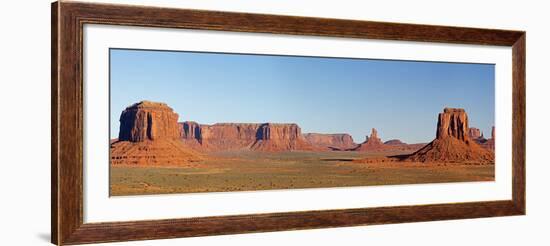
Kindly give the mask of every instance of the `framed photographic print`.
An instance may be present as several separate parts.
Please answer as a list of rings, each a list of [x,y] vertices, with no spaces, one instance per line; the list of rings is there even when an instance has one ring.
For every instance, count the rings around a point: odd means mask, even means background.
[[[59,245],[333,227],[519,215],[525,214],[525,31],[516,31],[224,12],[118,5],[94,4],[62,1],[52,4],[52,242]]]

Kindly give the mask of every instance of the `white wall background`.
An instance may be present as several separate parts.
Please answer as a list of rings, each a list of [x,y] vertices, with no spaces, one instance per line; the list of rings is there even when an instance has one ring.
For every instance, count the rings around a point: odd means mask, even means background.
[[[527,34],[527,201],[527,216],[389,225],[221,236],[109,244],[116,245],[289,245],[297,244],[310,245],[442,245],[548,245],[548,221],[550,217],[549,178],[550,164],[545,152],[550,136],[548,129],[549,81],[548,77],[550,33],[545,23],[550,22],[545,1],[490,1],[468,0],[455,1],[395,0],[373,1],[349,0],[327,1],[284,0],[258,1],[235,0],[231,1],[104,0],[106,2],[144,4],[175,7],[339,18],[384,21],[526,30]],[[45,0],[29,1],[6,1],[0,9],[0,103],[1,107],[0,128],[0,190],[1,194],[0,213],[0,245],[48,245],[50,230],[50,13],[50,1]]]

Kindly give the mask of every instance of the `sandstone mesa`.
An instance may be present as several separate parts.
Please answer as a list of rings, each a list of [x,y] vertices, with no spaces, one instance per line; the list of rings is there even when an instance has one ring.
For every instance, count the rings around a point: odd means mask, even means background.
[[[319,150],[309,143],[302,134],[299,126],[295,124],[255,123],[219,123],[211,125],[201,125],[190,121],[180,123],[182,131],[181,137],[193,147],[197,147],[212,151],[231,150],[254,150],[270,152],[289,151],[301,150],[305,151],[310,150]]]
[[[111,152],[111,163],[115,165],[150,165],[177,166],[186,165],[188,166],[202,159],[201,155],[185,146],[183,142],[179,141],[180,133],[177,123],[178,115],[169,107],[165,104],[146,101],[142,101],[126,108],[122,113],[120,117],[120,128],[118,140],[110,144]]]
[[[309,133],[305,133],[304,136],[307,141],[311,144],[315,146],[325,147],[330,150],[345,150],[352,149],[357,147],[357,145],[354,141],[351,135],[346,133],[336,134]]]

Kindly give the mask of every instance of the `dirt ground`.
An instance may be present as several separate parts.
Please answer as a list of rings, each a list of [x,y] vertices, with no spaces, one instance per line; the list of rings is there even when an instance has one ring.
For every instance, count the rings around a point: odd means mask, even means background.
[[[494,181],[494,165],[483,165],[455,163],[428,163],[408,162],[362,163],[353,161],[364,158],[378,158],[382,156],[402,153],[365,153],[344,151],[340,152],[299,152],[267,153],[247,151],[243,152],[227,152],[212,154],[205,160],[198,163],[192,167],[147,167],[111,166],[110,173],[110,196],[153,194],[238,191],[340,187],[430,183],[482,181]]]

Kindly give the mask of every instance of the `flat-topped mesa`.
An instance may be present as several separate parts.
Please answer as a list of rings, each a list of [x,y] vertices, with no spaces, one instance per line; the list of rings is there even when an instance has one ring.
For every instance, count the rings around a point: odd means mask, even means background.
[[[390,140],[389,140],[383,143],[386,145],[394,146],[399,145],[405,145],[407,144],[398,139],[392,139]]]
[[[301,129],[297,124],[292,123],[288,124],[264,123],[257,130],[255,143],[250,147],[253,149],[263,151],[280,151],[303,150],[312,150],[316,149],[302,136]]]
[[[221,150],[236,150],[247,149],[254,143],[257,129],[260,125],[254,123],[250,124],[244,123],[218,123],[211,125],[201,124],[191,121],[184,122],[180,122],[181,136],[184,143],[190,147],[200,150],[216,151]]]
[[[147,101],[143,101],[127,107],[121,114],[120,121],[119,141],[141,142],[149,140],[168,139],[178,139],[180,135],[180,131],[177,122],[179,115],[164,103],[159,103]]]
[[[186,122],[177,123],[179,124],[181,128],[180,130],[181,138],[186,139],[194,139],[200,142],[202,141],[202,134],[201,127],[197,122],[191,121],[184,121]]]
[[[346,133],[333,134],[313,133],[306,133],[302,136],[311,144],[318,147],[325,148],[329,150],[345,150],[354,148],[358,145],[355,144],[351,135]]]
[[[300,127],[297,124],[291,123],[286,124],[282,123],[218,123],[211,125],[205,125],[194,122],[181,122],[180,125],[182,133],[181,136],[185,143],[194,148],[211,151],[243,150],[277,151],[300,150],[313,150],[312,145],[308,143],[302,135]]]
[[[217,123],[212,125],[200,125],[202,135],[201,136],[203,141],[218,140],[239,140],[254,141],[256,137],[256,132],[258,128],[261,124],[251,123]]]
[[[259,127],[257,132],[256,139],[259,140],[296,140],[302,136],[301,129],[298,125],[293,123],[289,124],[265,123]]]
[[[202,142],[201,140],[202,147],[208,150],[230,150],[249,149],[256,139],[257,130],[260,124],[253,123],[249,124],[245,123],[217,123],[213,125],[200,125],[202,134]]]
[[[439,113],[437,127],[436,135],[436,139],[444,139],[450,137],[465,141],[469,139],[468,132],[469,132],[468,121],[468,117],[464,109],[458,108],[445,108],[443,113]]]

